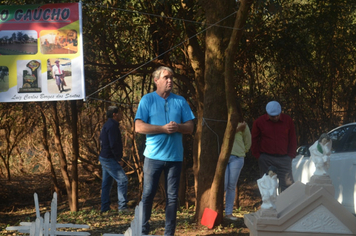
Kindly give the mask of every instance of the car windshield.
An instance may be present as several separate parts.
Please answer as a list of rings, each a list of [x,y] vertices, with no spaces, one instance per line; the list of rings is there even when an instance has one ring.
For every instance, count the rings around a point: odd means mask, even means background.
[[[354,125],[350,125],[352,126],[341,127],[329,133],[329,135],[332,140],[332,153],[339,152],[345,152],[356,151],[356,126]]]

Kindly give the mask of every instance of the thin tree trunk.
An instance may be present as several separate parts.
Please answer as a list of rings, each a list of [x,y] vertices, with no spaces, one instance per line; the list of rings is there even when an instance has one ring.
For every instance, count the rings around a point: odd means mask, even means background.
[[[4,161],[6,172],[7,181],[11,181],[11,175],[10,170],[9,163]]]
[[[238,182],[235,190],[235,197],[234,202],[237,209],[241,208],[240,207],[239,202],[239,185]]]
[[[187,176],[186,160],[186,156],[184,155],[182,166],[182,168],[180,176],[180,184],[178,194],[179,206],[184,206],[186,202],[186,193],[187,187],[186,182]],[[186,142],[186,135],[184,135],[183,138],[183,146]]]
[[[74,212],[78,211],[78,165],[79,151],[78,130],[77,123],[78,125],[78,117],[77,104],[75,100],[71,100],[71,109],[72,117],[71,121],[72,129],[72,145],[73,149],[72,166],[71,173],[72,171],[72,189],[72,195],[71,193],[72,201],[70,207],[71,211]]]
[[[52,104],[53,116],[53,123],[54,139],[56,148],[59,156],[60,162],[60,168],[65,185],[67,193],[68,201],[69,206],[72,206],[72,194],[71,183],[70,178],[68,173],[66,156],[65,155],[61,141],[61,135],[59,125],[59,121],[57,107],[57,102],[55,101],[50,104]]]
[[[57,194],[59,200],[61,200],[62,196],[58,183],[58,182],[53,164],[48,142],[47,135],[48,131],[47,126],[47,121],[46,117],[42,108],[42,103],[40,103],[41,110],[41,114],[43,126],[42,131],[42,143],[43,145],[46,158],[49,163],[51,173],[51,177],[54,189],[54,190]]]
[[[225,62],[224,55],[227,44],[231,34],[231,29],[227,29],[223,27],[217,27],[212,25],[232,26],[233,22],[233,10],[236,5],[236,1],[225,1],[205,0],[207,1],[200,1],[205,11],[206,20],[206,24],[212,26],[206,31],[205,48],[205,65],[204,76],[205,80],[204,95],[204,108],[202,120],[201,145],[200,154],[198,158],[199,164],[197,184],[196,209],[195,221],[200,222],[205,208],[211,208],[210,199],[211,189],[220,152],[226,125],[227,116],[224,78]],[[215,199],[220,206],[218,207],[222,212],[223,206],[223,181],[219,185],[221,195],[214,195],[220,198]],[[217,219],[218,223],[222,219]],[[217,217],[221,217],[220,213]]]
[[[221,192],[221,184],[224,180],[224,175],[226,167],[231,151],[232,145],[234,140],[235,132],[238,123],[239,117],[238,110],[237,106],[239,105],[236,98],[236,92],[233,85],[233,65],[234,63],[233,58],[237,51],[238,47],[238,42],[240,41],[242,34],[242,30],[246,22],[249,10],[251,6],[252,2],[251,0],[241,0],[239,9],[235,20],[233,33],[232,33],[229,44],[225,52],[225,81],[226,101],[228,113],[228,121],[225,132],[221,151],[217,165],[213,182],[211,187],[210,202],[211,209],[212,209],[222,214],[222,208],[221,210],[220,205],[219,199],[222,194]],[[216,223],[217,225],[221,223],[217,219]]]
[[[219,225],[222,221],[223,217],[224,176],[225,170],[231,150],[234,137],[234,132],[238,122],[238,118],[236,92],[233,85],[233,57],[237,50],[237,45],[241,37],[242,31],[240,30],[246,22],[247,14],[252,2],[244,0],[242,0],[235,20],[234,29],[232,34],[220,28],[214,28],[207,31],[206,41],[205,78],[204,112],[201,145],[200,166],[198,183],[196,220],[200,221],[205,208],[209,208],[218,212],[218,216],[215,221],[215,225]],[[226,16],[232,13],[234,1],[227,2],[203,1],[208,25],[214,24],[218,22],[222,19],[222,15],[216,15],[215,11]],[[223,25],[230,26],[227,19]],[[218,79],[224,77],[224,82]],[[227,123],[221,122],[227,120]],[[225,42],[229,42],[228,46]]]
[[[140,158],[138,150],[137,145],[135,134],[134,134],[131,136],[133,141],[133,147],[132,147],[134,151],[132,153],[132,157],[134,164],[136,173],[138,178],[139,184],[139,188],[140,194],[139,192],[140,197],[141,197],[143,189],[143,166],[141,161]]]
[[[194,135],[193,156],[194,187],[196,196],[197,194],[197,188],[199,168],[200,168],[199,161],[201,142],[202,125],[204,106],[204,72],[205,70],[204,55],[202,51],[198,42],[197,37],[193,37],[197,33],[194,27],[188,24],[186,29],[188,37],[190,38],[188,48],[188,53],[191,65],[194,71],[196,84],[195,88],[195,92],[196,96],[194,100],[197,101],[196,122],[197,122],[196,126],[196,130]],[[197,205],[197,202],[194,204]]]

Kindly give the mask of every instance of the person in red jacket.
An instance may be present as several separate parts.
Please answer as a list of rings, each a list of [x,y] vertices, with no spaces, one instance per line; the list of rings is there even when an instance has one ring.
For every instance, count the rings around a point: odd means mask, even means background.
[[[252,155],[258,159],[259,168],[261,177],[265,174],[270,166],[275,166],[277,169],[277,176],[279,180],[279,186],[282,192],[283,191],[292,184],[294,183],[291,164],[292,164],[292,160],[296,155],[297,141],[294,123],[291,117],[281,112],[281,105],[276,101],[272,101],[267,104],[266,109],[267,113],[261,116],[254,121],[252,129],[252,145],[251,147]]]

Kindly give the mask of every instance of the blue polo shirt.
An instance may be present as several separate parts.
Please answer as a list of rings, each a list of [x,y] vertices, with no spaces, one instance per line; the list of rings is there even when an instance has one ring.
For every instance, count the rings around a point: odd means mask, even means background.
[[[184,123],[195,118],[186,100],[181,96],[171,93],[168,98],[164,99],[155,92],[153,92],[143,96],[139,104],[135,119],[135,120],[139,119],[148,124],[163,126],[171,121],[173,121],[179,124]],[[166,161],[183,161],[183,152],[182,135],[179,131],[175,133],[169,134],[162,133],[160,134],[146,134],[146,146],[144,152],[144,156],[152,159]]]

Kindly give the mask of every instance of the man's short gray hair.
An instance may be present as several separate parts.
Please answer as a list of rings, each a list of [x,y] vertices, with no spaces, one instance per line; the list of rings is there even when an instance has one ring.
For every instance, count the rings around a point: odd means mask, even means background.
[[[163,70],[165,70],[169,72],[173,75],[174,75],[174,73],[172,69],[168,67],[165,66],[161,66],[155,70],[152,74],[153,78],[157,78],[157,80],[160,76]]]

